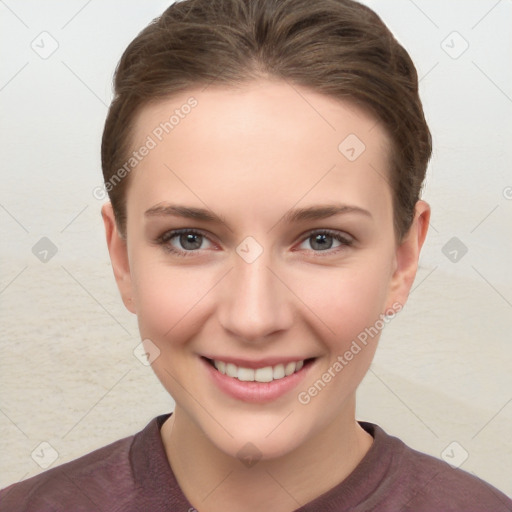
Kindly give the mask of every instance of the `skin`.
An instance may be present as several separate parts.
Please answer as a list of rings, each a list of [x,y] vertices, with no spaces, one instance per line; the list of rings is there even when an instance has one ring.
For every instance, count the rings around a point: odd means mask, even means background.
[[[375,336],[308,404],[301,404],[296,396],[317,381],[350,346],[353,340],[394,304],[404,305],[416,273],[419,255],[427,230],[431,210],[425,201],[418,201],[412,227],[400,242],[393,231],[392,193],[388,183],[389,140],[385,130],[371,115],[349,104],[281,81],[258,80],[237,88],[214,87],[192,90],[146,107],[137,118],[133,140],[135,148],[193,94],[199,104],[141,161],[128,179],[126,240],[118,234],[110,202],[102,207],[108,247],[116,280],[125,306],[137,316],[142,339],[149,339],[161,352],[151,366],[176,403],[175,412],[162,427],[161,435],[168,459],[185,495],[197,510],[209,512],[232,510],[285,512],[295,510],[345,479],[370,449],[373,439],[355,421],[355,393],[372,360],[379,336]],[[295,389],[268,403],[249,403],[227,396],[212,383],[199,355],[227,355],[251,360],[288,356],[293,360],[316,357],[305,380]],[[370,214],[349,212],[323,219],[286,223],[282,217],[292,209],[340,203],[362,208]],[[145,211],[163,202],[204,208],[225,219],[225,223],[165,216],[145,216]],[[181,228],[195,228],[206,234],[192,250],[177,237],[166,243],[190,256],[176,256],[154,242],[162,233]],[[367,147],[355,161],[349,161],[337,148],[349,134],[355,134]],[[248,264],[235,250],[250,235],[264,251],[254,262]],[[310,231],[331,228],[354,242],[349,247],[328,236],[323,251]],[[256,447],[262,457],[252,468],[243,465],[236,454],[248,441]]]

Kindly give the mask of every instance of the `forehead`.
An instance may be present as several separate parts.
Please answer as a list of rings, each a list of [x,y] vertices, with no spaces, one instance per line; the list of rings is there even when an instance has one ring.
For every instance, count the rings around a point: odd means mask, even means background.
[[[179,196],[195,206],[204,207],[207,199],[228,209],[232,206],[256,214],[263,205],[266,209],[290,207],[298,202],[316,203],[332,199],[334,193],[341,201],[347,194],[352,202],[361,202],[360,206],[385,209],[391,205],[391,192],[388,181],[389,140],[383,128],[372,115],[353,105],[286,82],[257,81],[236,88],[215,86],[187,91],[144,107],[137,119],[133,135],[133,147],[151,146],[132,173],[128,196],[128,209],[131,196],[137,196],[137,204],[147,206]]]

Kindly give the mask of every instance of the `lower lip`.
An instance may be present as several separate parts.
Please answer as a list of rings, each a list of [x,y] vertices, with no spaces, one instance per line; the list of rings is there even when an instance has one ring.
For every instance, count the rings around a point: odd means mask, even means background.
[[[310,362],[302,367],[299,371],[279,379],[266,383],[241,381],[221,373],[215,368],[205,359],[201,356],[201,360],[213,381],[224,393],[236,399],[247,402],[262,403],[273,401],[289,392],[297,386],[305,377],[308,374],[313,362]]]

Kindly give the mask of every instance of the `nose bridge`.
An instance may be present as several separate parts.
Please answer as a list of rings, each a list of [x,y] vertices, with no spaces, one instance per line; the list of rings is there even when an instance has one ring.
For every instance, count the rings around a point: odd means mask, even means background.
[[[292,324],[292,314],[289,293],[276,275],[270,251],[262,251],[255,257],[255,246],[241,244],[233,258],[234,267],[224,285],[222,301],[219,307],[220,320],[224,328],[243,340],[250,341],[262,340],[273,332],[286,329]]]

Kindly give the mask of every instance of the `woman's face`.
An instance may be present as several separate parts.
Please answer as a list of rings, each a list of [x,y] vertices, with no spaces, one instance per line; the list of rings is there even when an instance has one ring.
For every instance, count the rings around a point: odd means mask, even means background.
[[[414,261],[397,246],[393,230],[392,194],[388,182],[388,138],[375,119],[353,106],[284,82],[257,81],[237,89],[210,86],[182,94],[146,107],[137,120],[132,147],[139,151],[136,166],[131,172],[127,196],[127,246],[120,242],[113,264],[126,307],[137,314],[140,331],[158,377],[176,402],[176,416],[197,428],[217,447],[234,457],[247,442],[254,444],[265,459],[285,454],[319,434],[336,419],[354,420],[353,400],[356,389],[370,365],[383,323],[382,316],[393,306],[400,310],[414,276],[404,277],[404,267]]]

